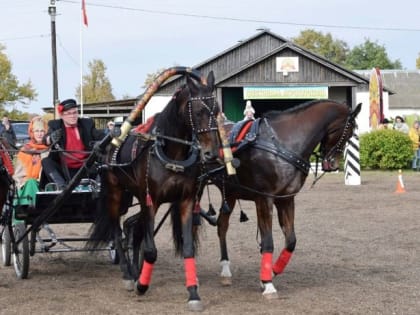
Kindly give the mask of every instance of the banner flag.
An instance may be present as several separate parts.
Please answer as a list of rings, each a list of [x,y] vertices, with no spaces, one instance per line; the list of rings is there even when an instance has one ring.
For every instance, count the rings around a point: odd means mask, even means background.
[[[85,26],[88,26],[88,19],[86,11],[86,7],[85,0],[82,0],[82,10],[83,22]]]

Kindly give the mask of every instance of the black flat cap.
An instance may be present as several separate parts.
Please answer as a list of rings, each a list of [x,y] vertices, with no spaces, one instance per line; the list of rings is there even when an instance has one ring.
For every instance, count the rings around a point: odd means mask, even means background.
[[[63,101],[58,105],[58,112],[61,113],[64,111],[66,111],[72,108],[77,108],[78,106],[76,100],[72,99],[67,99]]]

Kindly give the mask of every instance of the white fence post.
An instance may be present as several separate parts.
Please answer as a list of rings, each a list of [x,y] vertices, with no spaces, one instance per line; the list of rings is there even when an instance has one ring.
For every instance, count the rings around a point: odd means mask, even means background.
[[[354,130],[353,136],[349,140],[346,146],[345,151],[345,159],[344,163],[345,177],[345,185],[361,185],[360,166],[359,140],[357,130]]]

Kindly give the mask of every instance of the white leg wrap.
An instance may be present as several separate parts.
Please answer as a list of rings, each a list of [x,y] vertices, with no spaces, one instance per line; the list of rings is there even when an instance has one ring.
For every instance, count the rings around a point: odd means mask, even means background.
[[[264,290],[262,294],[265,295],[269,295],[276,294],[277,292],[277,291],[274,286],[270,281],[269,283],[265,283],[263,284]]]
[[[230,268],[230,261],[224,260],[220,262],[221,268],[222,266],[221,277],[232,277],[232,274]]]

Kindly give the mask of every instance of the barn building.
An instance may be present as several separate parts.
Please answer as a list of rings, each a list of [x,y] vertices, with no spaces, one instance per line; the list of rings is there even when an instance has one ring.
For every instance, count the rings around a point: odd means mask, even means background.
[[[363,103],[362,111],[358,118],[359,133],[369,131],[369,77],[372,70],[351,71],[297,45],[286,39],[267,30],[263,30],[197,65],[193,66],[205,75],[210,71],[214,72],[216,80],[216,96],[229,120],[241,121],[246,100],[250,100],[256,111],[256,118],[265,112],[273,109],[284,109],[312,99],[327,98],[342,102],[352,107],[361,102]],[[420,71],[390,70],[381,70],[384,87],[383,101],[385,118],[400,115],[420,113],[420,95],[417,91],[420,80]],[[106,121],[121,116],[127,116],[137,99],[126,99],[111,102],[88,104],[84,105],[84,114],[95,118],[99,123],[99,127],[105,126]],[[168,80],[158,91],[145,108],[142,117],[143,121],[162,109],[167,103],[177,87],[185,83],[183,76]]]

